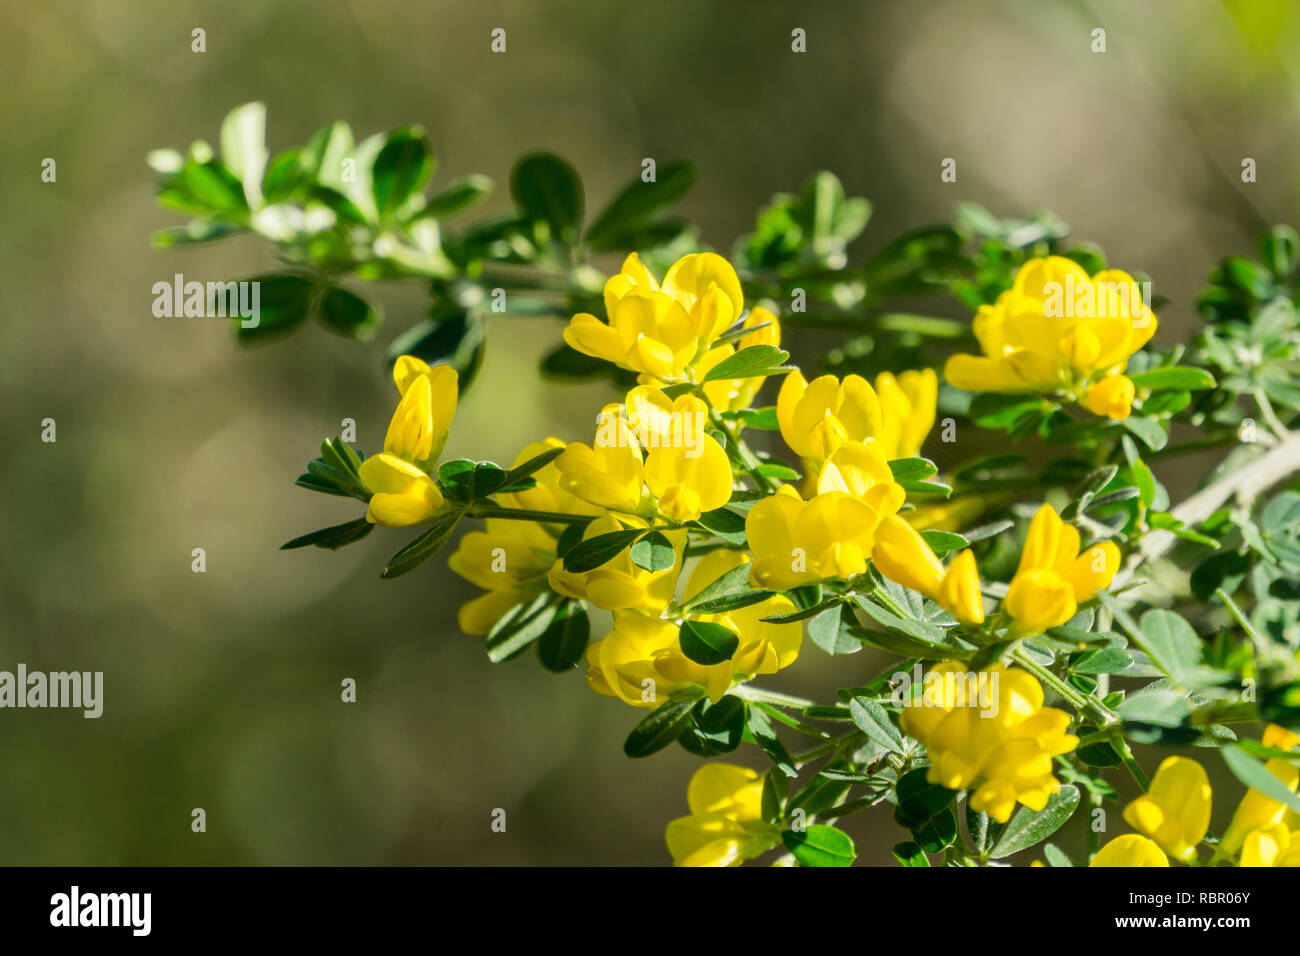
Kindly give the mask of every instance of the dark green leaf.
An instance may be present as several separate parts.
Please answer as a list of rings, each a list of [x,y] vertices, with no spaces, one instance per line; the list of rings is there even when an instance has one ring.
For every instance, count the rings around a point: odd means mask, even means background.
[[[555,673],[562,673],[573,669],[582,661],[589,641],[590,625],[586,607],[579,601],[566,601],[559,609],[538,641],[539,660],[546,669]]]
[[[375,526],[362,517],[348,522],[315,531],[290,540],[281,546],[281,551],[311,546],[329,550],[334,550],[357,541],[367,536]]]
[[[511,194],[520,210],[535,223],[544,223],[548,226],[550,238],[570,245],[576,241],[583,213],[583,190],[577,174],[571,165],[552,153],[535,153],[524,157],[516,164],[511,176]]]
[[[632,180],[606,207],[587,230],[584,241],[594,249],[601,250],[620,248],[621,244],[634,239],[635,233],[649,224],[662,209],[679,199],[691,186],[696,176],[694,164],[682,161],[658,163],[655,181],[645,182],[639,177]]]
[[[432,527],[393,556],[380,574],[382,579],[391,579],[407,573],[433,556],[444,544],[458,523],[461,516],[460,512],[452,512],[436,519]]]
[[[698,695],[684,695],[671,698],[653,711],[634,728],[624,744],[624,753],[633,758],[642,758],[657,752],[675,741],[688,726]]]
[[[1013,816],[991,853],[992,858],[999,859],[1033,846],[1051,836],[1069,819],[1079,804],[1081,796],[1077,788],[1068,784],[1061,787],[1060,791],[1049,798],[1043,810],[1036,812],[1024,806]]]
[[[539,595],[528,603],[519,605],[497,621],[487,636],[485,646],[489,659],[495,663],[509,659],[519,654],[545,634],[551,626],[559,609],[554,600],[554,596],[548,592]]]
[[[837,828],[823,824],[812,824],[803,831],[787,830],[782,833],[782,840],[787,849],[803,866],[822,867],[850,867],[857,855],[853,842],[847,834]]]
[[[299,275],[286,273],[282,274],[266,274],[239,281],[258,284],[258,308],[256,314],[248,318],[236,318],[236,332],[241,343],[261,340],[290,331],[308,317],[312,307],[315,289],[311,282]]]
[[[645,531],[638,529],[630,529],[600,534],[583,540],[572,548],[563,558],[563,566],[566,571],[580,573],[591,571],[610,561],[625,549]]]
[[[363,299],[348,290],[338,286],[331,286],[320,301],[319,316],[326,328],[338,334],[363,341],[369,339],[380,321],[380,313]]]
[[[381,220],[386,219],[406,203],[411,196],[423,190],[431,177],[433,169],[433,154],[423,130],[415,125],[397,129],[389,134],[387,141],[375,158],[372,169],[372,192]]]
[[[681,625],[679,639],[682,651],[690,660],[705,666],[719,664],[731,659],[739,646],[739,637],[730,629],[720,624],[694,620],[687,620]]]

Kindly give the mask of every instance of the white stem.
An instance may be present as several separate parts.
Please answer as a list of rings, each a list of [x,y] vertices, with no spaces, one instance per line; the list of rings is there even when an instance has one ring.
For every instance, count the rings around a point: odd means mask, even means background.
[[[1300,469],[1300,433],[1289,433],[1288,437],[1250,464],[1213,483],[1190,497],[1172,510],[1171,514],[1184,525],[1190,527],[1202,522],[1233,497],[1244,506],[1249,506],[1255,498]],[[1121,587],[1132,579],[1138,567],[1161,556],[1173,546],[1178,537],[1171,532],[1160,529],[1144,536],[1139,549],[1132,554],[1112,584],[1112,588]]]

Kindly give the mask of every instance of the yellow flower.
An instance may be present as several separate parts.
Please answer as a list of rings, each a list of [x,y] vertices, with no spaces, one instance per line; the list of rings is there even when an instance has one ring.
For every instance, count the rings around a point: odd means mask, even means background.
[[[369,522],[395,528],[418,524],[432,519],[444,505],[443,495],[434,480],[417,466],[395,455],[384,452],[365,459],[359,469],[361,479],[372,494],[365,516]]]
[[[556,561],[555,540],[534,522],[497,519],[486,519],[484,531],[470,531],[460,539],[457,550],[449,557],[449,566],[454,572],[487,592],[461,606],[457,616],[462,632],[471,635],[486,635],[503,615],[516,606],[547,589],[547,574]]]
[[[985,620],[977,566],[972,551],[964,550],[957,555],[946,570],[925,540],[908,522],[895,514],[881,521],[871,559],[881,574],[901,585],[916,591],[936,601],[959,620],[969,624],[980,624]]]
[[[1300,830],[1289,831],[1285,825],[1279,823],[1257,827],[1247,834],[1241,848],[1241,856],[1238,865],[1242,867],[1300,867]]]
[[[917,456],[934,423],[937,404],[938,379],[933,369],[904,371],[896,377],[888,372],[881,373],[875,380],[875,390],[880,401],[882,418],[881,433],[875,437],[885,446],[887,456],[890,460]]]
[[[845,442],[873,438],[879,442],[887,460],[916,456],[934,422],[938,381],[933,370],[904,372],[897,377],[885,372],[877,378],[875,388],[861,376],[850,375],[841,380],[832,375],[823,375],[808,384],[798,370],[787,373],[778,397],[777,416],[783,438],[791,449],[802,458],[817,463],[824,461]]]
[[[1147,838],[1134,834],[1125,834],[1110,841],[1100,849],[1089,864],[1089,867],[1165,867],[1169,867],[1169,861],[1158,845]]]
[[[689,782],[687,797],[691,815],[673,820],[667,825],[665,838],[675,866],[736,866],[769,850],[780,842],[780,827],[763,822],[761,811],[763,779],[751,769],[728,763],[708,763],[699,768]]]
[[[548,573],[556,561],[556,534],[538,522],[486,519],[484,531],[472,531],[461,538],[457,551],[448,559],[451,570],[488,592],[462,605],[458,614],[460,628],[468,635],[486,635],[505,612],[548,589]],[[553,462],[532,473],[536,486],[522,491],[496,494],[495,499],[502,507],[572,514],[594,514],[597,510],[559,487],[560,474]],[[525,447],[513,463],[518,466],[553,448],[565,446],[559,439],[550,438]]]
[[[615,697],[632,706],[654,709],[693,682],[684,679],[672,681],[658,669],[658,660],[679,650],[678,626],[671,621],[639,613],[621,612],[615,614],[613,630],[603,638],[590,644],[586,652],[588,682],[592,689],[605,696]]]
[[[448,366],[431,367],[418,358],[404,354],[396,361],[393,372],[394,380],[402,396],[388,428],[383,452],[364,460],[359,469],[361,480],[372,493],[366,516],[368,521],[390,527],[403,527],[421,523],[434,517],[443,505],[444,499],[434,480],[427,473],[442,451],[456,409],[458,392],[457,373]]]
[[[697,396],[683,395],[673,400],[653,386],[641,386],[629,392],[625,405],[608,405],[602,412],[594,446],[572,442],[555,462],[562,473],[561,487],[584,500],[608,510],[646,514],[652,507],[674,522],[697,520],[703,512],[723,507],[731,498],[733,478],[730,462],[720,443],[705,432],[706,406]],[[647,487],[653,500],[646,497]]]
[[[1229,826],[1219,844],[1218,852],[1229,857],[1235,854],[1242,846],[1247,834],[1259,828],[1289,822],[1287,805],[1250,788],[1243,797],[1236,810]],[[1280,758],[1273,758],[1266,762],[1266,769],[1294,794],[1300,784],[1300,768],[1293,762]],[[1291,751],[1300,745],[1300,736],[1277,725],[1267,725],[1262,738],[1262,745]]]
[[[454,369],[445,365],[431,367],[415,356],[403,355],[395,363],[393,375],[402,397],[392,419],[385,439],[384,450],[422,468],[437,460],[445,444],[450,424],[455,414],[458,397],[458,375]]]
[[[1108,586],[1119,568],[1121,554],[1114,542],[1106,541],[1092,545],[1080,553],[1080,536],[1075,527],[1062,521],[1050,504],[1044,504],[1032,520],[1016,575],[1012,579],[1002,606],[1013,619],[1016,633],[1023,636],[1038,633],[1066,622],[1076,613],[1078,604],[1091,599],[1097,591]]]
[[[764,674],[773,674],[797,660],[803,636],[799,622],[780,624],[762,619],[795,612],[795,605],[780,595],[756,604],[719,614],[690,615],[691,620],[722,625],[741,639],[731,659],[707,666],[691,660],[681,650],[677,623],[636,613],[616,613],[612,633],[588,647],[588,681],[599,693],[617,697],[634,706],[656,707],[680,690],[693,685],[702,686],[715,704],[734,685]],[[748,560],[742,553],[723,549],[705,554],[693,571],[684,590],[689,601],[719,577]]]
[[[1111,374],[1099,380],[1087,388],[1081,402],[1088,410],[1099,416],[1120,420],[1127,418],[1130,413],[1136,390],[1132,381],[1122,374]]]
[[[956,354],[945,363],[944,376],[955,387],[974,392],[1054,394],[1081,401],[1092,411],[1115,418],[1127,417],[1133,393],[1132,383],[1121,375],[1130,356],[1143,347],[1157,329],[1157,318],[1143,302],[1137,282],[1120,270],[1105,270],[1090,278],[1082,267],[1065,257],[1052,256],[1030,260],[1019,269],[1012,289],[1002,293],[994,304],[981,306],[974,320],[974,331],[983,355]],[[1113,378],[1098,390],[1090,388],[1100,379]]]
[[[742,315],[743,297],[735,271],[725,259],[713,253],[690,254],[678,260],[666,273],[662,287],[634,252],[625,259],[620,273],[607,280],[604,295],[608,324],[588,313],[574,315],[563,337],[573,349],[640,373],[652,380],[679,379],[707,351],[715,339]]]
[[[629,549],[625,549],[610,561],[588,572],[571,572],[564,569],[562,559],[555,561],[548,575],[549,584],[554,591],[567,597],[583,599],[604,610],[634,610],[658,613],[665,608],[672,598],[677,574],[674,566],[656,573],[643,569],[632,563]],[[584,529],[583,540],[607,533],[646,526],[644,520],[607,513],[592,520]],[[680,562],[687,532],[683,530],[663,533],[676,552],[676,564]]]
[[[561,474],[560,487],[577,498],[603,509],[635,513],[640,507],[644,490],[644,468],[640,448],[623,427],[617,405],[602,411],[601,422],[593,447],[580,442],[570,442],[555,463]]]
[[[912,698],[902,710],[902,729],[925,745],[931,761],[926,780],[953,790],[973,789],[969,805],[1000,822],[1007,822],[1018,802],[1036,811],[1043,809],[1049,797],[1061,788],[1053,773],[1052,757],[1074,750],[1079,738],[1067,732],[1071,717],[1059,709],[1043,707],[1043,692],[1038,680],[1026,672],[999,664],[969,675],[964,664],[955,661],[938,664],[926,674],[921,696]]]
[[[1156,841],[1170,856],[1184,863],[1190,862],[1196,858],[1196,846],[1205,836],[1210,820],[1212,792],[1205,770],[1197,761],[1173,755],[1162,762],[1146,793],[1129,804],[1124,811],[1124,819],[1138,831]]]
[[[674,522],[694,521],[704,512],[720,508],[730,500],[733,480],[730,462],[721,445],[703,429],[708,415],[704,403],[694,395],[683,395],[672,401],[660,389],[642,385],[628,393],[626,406],[629,427],[635,430],[646,451],[644,470],[645,485],[655,497],[659,512]]]
[[[750,579],[760,587],[783,590],[828,579],[846,580],[865,571],[882,520],[895,513],[902,503],[903,491],[898,485],[874,485],[863,500],[841,490],[822,493],[805,502],[788,484],[781,487],[776,493],[755,503],[746,517],[746,535],[754,559]]]
[[[760,344],[779,346],[781,337],[778,319],[773,313],[762,307],[754,307],[749,312],[742,327],[756,329],[734,343],[723,343],[708,350],[693,366],[697,377],[703,379],[714,367],[741,350]],[[703,385],[703,390],[711,405],[720,411],[737,411],[749,407],[766,379],[762,375],[742,379],[710,381]]]

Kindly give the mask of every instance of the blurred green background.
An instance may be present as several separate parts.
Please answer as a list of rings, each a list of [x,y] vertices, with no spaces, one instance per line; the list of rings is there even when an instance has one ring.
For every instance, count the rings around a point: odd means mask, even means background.
[[[272,149],[300,143],[327,121],[344,118],[362,135],[410,122],[425,125],[440,159],[435,182],[478,171],[503,184],[514,158],[537,147],[559,151],[580,169],[595,209],[649,157],[697,160],[701,178],[681,208],[725,252],[773,191],[796,189],[813,170],[828,168],[877,208],[861,246],[874,249],[902,229],[947,218],[956,200],[974,200],[1005,216],[1050,206],[1124,269],[1149,271],[1166,306],[1159,342],[1175,342],[1195,323],[1190,304],[1208,269],[1225,253],[1249,250],[1264,224],[1295,219],[1300,6],[1289,2],[1196,0],[791,4],[705,1],[622,4],[369,0],[260,3],[57,0],[3,6],[0,47],[8,94],[0,100],[2,311],[0,505],[0,669],[103,670],[106,702],[99,721],[68,711],[0,711],[0,863],[84,864],[664,864],[663,824],[685,811],[685,783],[698,761],[678,748],[632,763],[620,746],[639,714],[588,691],[580,672],[549,676],[527,658],[496,667],[455,627],[454,609],[474,592],[437,561],[398,581],[380,582],[377,571],[407,536],[383,532],[339,553],[276,551],[288,537],[354,516],[350,505],[291,487],[322,438],[353,417],[362,449],[379,445],[396,395],[382,373],[383,344],[419,319],[426,299],[418,283],[368,289],[388,312],[384,330],[364,347],[308,326],[284,343],[241,351],[220,320],[153,318],[151,284],[180,272],[200,282],[250,274],[274,264],[253,237],[186,251],[151,251],[149,232],[182,220],[155,206],[147,150],[212,140],[231,106],[266,100]],[[482,375],[460,408],[448,452],[503,461],[543,434],[585,439],[607,387],[541,384],[535,361],[559,340],[559,323],[494,319]],[[868,654],[829,659],[811,649],[781,686],[823,695],[872,671]],[[864,862],[882,863],[901,834],[885,808],[850,819]],[[790,335],[796,359],[814,361],[826,341]],[[958,159],[958,183],[939,182],[941,158]],[[489,53],[492,28],[508,29],[508,53]],[[1258,160],[1258,183],[1239,182],[1244,156]],[[1090,53],[1092,28],[1107,29],[1108,53]],[[342,678],[358,680],[358,703],[340,702]],[[57,159],[58,183],[40,182],[42,158]],[[40,443],[43,418],[57,419],[58,443]],[[807,30],[807,54],[790,52],[792,28]],[[207,30],[207,53],[190,52],[192,28]],[[207,833],[190,832],[193,807],[207,810]],[[194,547],[207,549],[207,573],[190,571]],[[495,807],[507,810],[507,833],[490,832]],[[1219,826],[1240,789],[1216,808]]]

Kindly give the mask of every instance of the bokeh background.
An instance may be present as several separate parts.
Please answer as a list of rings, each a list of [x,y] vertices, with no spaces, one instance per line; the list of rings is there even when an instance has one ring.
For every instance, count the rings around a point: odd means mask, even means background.
[[[1052,207],[1124,269],[1147,271],[1167,298],[1160,340],[1177,341],[1196,323],[1190,304],[1208,269],[1226,252],[1249,251],[1264,224],[1297,220],[1300,5],[1282,0],[1143,0],[809,4],[703,0],[640,3],[348,0],[176,3],[165,0],[51,0],[2,4],[0,46],[7,95],[0,97],[0,264],[0,425],[0,668],[103,670],[106,708],[98,721],[67,711],[0,711],[0,862],[35,864],[664,864],[663,824],[685,810],[685,784],[697,760],[676,748],[635,763],[620,748],[638,714],[587,690],[580,672],[551,677],[525,659],[496,667],[455,627],[454,608],[473,593],[438,560],[393,583],[377,571],[406,538],[383,532],[338,553],[276,551],[287,538],[353,516],[347,504],[290,485],[320,441],[352,416],[364,449],[380,443],[394,396],[382,373],[382,345],[422,315],[419,284],[368,289],[387,309],[386,329],[364,346],[306,327],[287,342],[242,351],[219,320],[153,318],[151,285],[178,272],[203,281],[248,274],[273,263],[254,237],[183,251],[152,251],[149,232],[180,220],[155,206],[145,152],[216,137],[221,117],[248,99],[267,101],[272,149],[300,143],[328,120],[346,118],[361,135],[411,122],[427,127],[439,158],[437,181],[477,171],[503,184],[514,158],[537,147],[557,150],[581,170],[594,209],[649,156],[697,160],[702,176],[681,208],[725,251],[771,195],[826,167],[876,206],[859,254],[907,228],[947,218],[956,200],[974,200],[1005,216]],[[557,322],[495,319],[480,380],[462,405],[448,448],[457,455],[505,461],[538,436],[585,437],[607,386],[541,384],[533,369],[560,336]],[[872,671],[868,654],[830,659],[811,650],[782,686],[823,695]],[[851,819],[865,862],[883,863],[901,834],[884,808]],[[792,338],[797,358],[813,361],[824,343]],[[508,53],[489,53],[489,30],[507,28]],[[940,183],[939,161],[958,159],[958,183]],[[358,680],[358,703],[340,703],[342,678]],[[1240,183],[1240,161],[1257,159],[1258,183]],[[792,28],[807,30],[807,54],[790,52]],[[57,183],[40,182],[42,158],[57,159]],[[192,28],[207,30],[207,53],[190,52]],[[39,441],[45,417],[57,419],[57,444]],[[207,810],[207,833],[190,832],[193,807]],[[1107,29],[1107,53],[1090,52],[1093,28]],[[194,547],[207,549],[207,573],[190,571]],[[507,833],[491,833],[490,813],[507,810]]]

